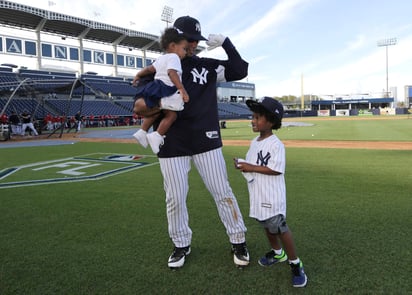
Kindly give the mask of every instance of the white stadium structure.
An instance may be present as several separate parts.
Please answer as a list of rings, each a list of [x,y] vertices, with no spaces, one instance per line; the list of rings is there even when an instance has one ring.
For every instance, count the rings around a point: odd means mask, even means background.
[[[131,119],[135,89],[129,84],[137,71],[153,62],[162,52],[158,42],[159,36],[107,24],[12,2],[0,0],[0,117],[9,116],[13,111],[19,114],[24,110],[29,111],[35,119],[42,123],[46,115],[70,117],[79,112],[86,118],[109,115],[122,124]],[[361,115],[366,109],[368,114],[379,115],[377,109],[384,108],[392,114],[398,113],[394,106],[394,97],[377,98],[363,97],[356,99],[340,99],[311,101],[305,110],[299,111],[288,110],[284,116],[314,116]],[[255,97],[255,85],[251,83],[232,82],[219,84],[217,88],[220,119],[237,118],[248,118],[251,113],[244,103],[246,99]],[[412,97],[412,88],[408,89],[407,98]],[[44,127],[41,123],[40,130]]]

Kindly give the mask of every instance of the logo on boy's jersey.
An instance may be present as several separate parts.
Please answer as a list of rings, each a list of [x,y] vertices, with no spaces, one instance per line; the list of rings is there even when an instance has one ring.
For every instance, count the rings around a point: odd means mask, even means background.
[[[264,157],[262,151],[262,149],[257,155],[257,159],[256,164],[262,166],[267,166],[268,162],[271,157],[270,153],[268,151]]]
[[[202,85],[207,83],[207,78],[208,70],[207,70],[204,68],[203,67],[200,74],[196,68],[195,68],[193,69],[192,69],[191,73],[193,77],[193,82]]]

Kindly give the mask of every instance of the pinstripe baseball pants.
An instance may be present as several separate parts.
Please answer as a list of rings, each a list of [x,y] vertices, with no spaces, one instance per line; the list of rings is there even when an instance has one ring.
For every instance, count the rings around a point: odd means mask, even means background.
[[[166,195],[166,204],[169,236],[176,247],[185,247],[191,245],[192,232],[189,226],[189,217],[186,203],[189,187],[188,178],[188,174],[191,168],[191,162],[192,160],[208,190],[214,198],[217,208],[219,216],[226,229],[227,234],[231,243],[244,243],[246,228],[236,199],[229,184],[226,167],[221,147],[207,152],[190,156],[186,156],[167,158],[159,158],[161,170],[164,182],[164,188]]]

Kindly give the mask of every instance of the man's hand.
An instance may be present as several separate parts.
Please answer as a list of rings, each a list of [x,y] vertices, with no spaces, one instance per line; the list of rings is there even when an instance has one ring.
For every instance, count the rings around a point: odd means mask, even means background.
[[[207,50],[212,50],[218,47],[222,46],[222,45],[226,38],[226,36],[224,36],[221,34],[210,34],[208,37],[208,41],[206,41],[206,43],[208,46]]]

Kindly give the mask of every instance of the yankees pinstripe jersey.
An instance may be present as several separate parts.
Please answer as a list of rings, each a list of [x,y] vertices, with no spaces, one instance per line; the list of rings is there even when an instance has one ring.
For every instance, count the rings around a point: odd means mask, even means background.
[[[248,183],[249,196],[250,200],[250,216],[262,221],[279,214],[286,216],[286,187],[284,178],[286,161],[284,145],[275,134],[258,142],[258,137],[252,140],[250,147],[246,155],[246,161],[255,165],[265,166],[282,174],[276,175],[268,175],[259,173],[251,172],[254,180]]]
[[[182,60],[182,82],[190,98],[189,102],[185,104],[184,110],[178,113],[178,117],[166,134],[164,144],[161,148],[158,157],[190,156],[212,150],[222,146],[218,116],[216,85],[219,82],[239,80],[247,76],[248,67],[248,63],[243,60],[229,39],[230,38],[226,38],[222,46],[228,56],[228,60],[220,60],[208,58],[201,58],[196,56],[188,57]]]

